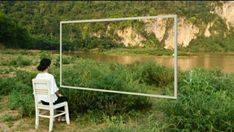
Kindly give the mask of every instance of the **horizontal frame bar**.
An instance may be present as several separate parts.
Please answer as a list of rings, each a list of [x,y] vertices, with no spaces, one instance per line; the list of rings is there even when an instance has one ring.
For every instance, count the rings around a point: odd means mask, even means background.
[[[157,16],[153,16],[133,17],[120,18],[116,18],[102,19],[94,19],[82,20],[78,20],[64,21],[60,21],[61,24],[76,23],[83,23],[98,22],[102,22],[117,21],[132,20],[138,20],[149,19],[164,18],[174,18],[177,16],[175,15],[161,15]]]
[[[68,86],[63,85],[60,87],[64,88],[75,89],[83,90],[92,91],[104,92],[111,93],[123,94],[132,95],[144,96],[151,97],[166,98],[171,99],[176,99],[176,97],[174,96],[160,95],[148,94],[144,93],[128,92],[123,91],[109,90],[102,89],[92,88],[82,87]]]

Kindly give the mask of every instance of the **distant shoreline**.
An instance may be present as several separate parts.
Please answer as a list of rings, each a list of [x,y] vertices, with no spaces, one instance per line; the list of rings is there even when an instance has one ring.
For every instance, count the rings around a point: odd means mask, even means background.
[[[81,49],[83,50],[69,51],[63,51],[63,53],[66,53],[89,52],[101,54],[112,55],[128,55],[132,56],[132,55],[136,56],[140,55],[138,56],[173,56],[173,50],[169,51],[164,50],[160,51],[160,49],[158,49],[156,50],[147,48],[147,49],[136,48],[128,49],[130,48],[123,49],[125,48],[117,48],[115,49],[109,49],[102,50],[96,49],[87,50]],[[192,52],[182,51],[178,50],[178,56],[193,56],[199,54],[210,54],[210,55],[214,54],[219,55],[217,54],[224,55],[234,55],[234,50],[233,52],[227,51],[229,52],[219,52],[221,51],[215,52],[203,52],[197,51],[199,52],[194,51]],[[56,53],[54,54],[58,54],[61,52],[58,50],[48,50],[30,49],[14,49],[9,48],[5,49],[0,49],[0,50],[2,53],[6,53],[15,51],[24,52],[39,53],[44,51],[49,52]]]

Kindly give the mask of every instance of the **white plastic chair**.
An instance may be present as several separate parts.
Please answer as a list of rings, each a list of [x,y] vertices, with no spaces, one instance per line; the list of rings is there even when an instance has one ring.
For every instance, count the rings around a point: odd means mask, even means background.
[[[39,126],[39,117],[49,118],[50,119],[49,124],[49,131],[52,131],[53,127],[54,118],[65,114],[66,118],[66,123],[69,124],[70,124],[69,114],[68,107],[68,103],[66,102],[64,102],[57,104],[54,105],[50,90],[50,84],[48,80],[34,79],[32,79],[33,89],[34,98],[35,102],[35,116],[36,114],[35,123],[35,128],[37,129]],[[42,101],[37,99],[38,95],[47,95],[49,99],[49,105],[44,105],[40,102]],[[62,113],[57,114],[53,113],[56,111],[54,110],[61,107],[64,107],[65,109],[65,111],[60,112]],[[50,111],[49,112],[49,115],[44,115],[41,113],[40,112],[41,109]]]

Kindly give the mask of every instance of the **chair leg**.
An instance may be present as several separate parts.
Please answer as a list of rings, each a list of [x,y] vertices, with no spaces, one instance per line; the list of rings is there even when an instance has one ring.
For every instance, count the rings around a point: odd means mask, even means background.
[[[39,126],[39,109],[37,109],[35,113],[36,114],[35,123],[35,128],[37,129]]]
[[[66,103],[65,107],[65,111],[66,115],[65,113],[66,117],[66,123],[69,124],[70,124],[69,112],[68,108],[68,104]]]
[[[53,117],[50,117],[49,126],[49,132],[51,132],[53,129]]]
[[[52,109],[50,112],[50,116],[49,120],[50,118],[49,125],[49,132],[51,132],[53,129],[54,115],[54,111]]]

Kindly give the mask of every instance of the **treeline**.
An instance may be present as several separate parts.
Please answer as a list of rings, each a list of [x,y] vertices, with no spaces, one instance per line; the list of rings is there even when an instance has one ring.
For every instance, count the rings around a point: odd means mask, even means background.
[[[31,34],[28,31],[24,26],[20,24],[15,20],[10,18],[10,17],[3,14],[0,14],[0,44],[5,44],[3,45],[7,48],[18,48],[37,49],[41,49],[50,50],[59,49],[58,42],[58,41],[54,39],[48,38],[45,36],[39,36]],[[103,36],[99,38],[93,37],[87,37],[82,39],[82,37],[78,35],[76,36],[80,39],[76,39],[76,40],[71,42],[66,39],[65,40],[63,44],[63,50],[69,50],[81,48],[82,49],[91,49],[96,48],[103,49],[107,49],[115,47],[120,47],[120,45],[119,45],[110,38],[106,37]],[[80,44],[78,45],[74,45],[78,43]]]
[[[10,18],[10,17],[0,13],[0,44],[5,46],[7,48],[17,48],[36,49],[58,49],[58,47],[57,42],[56,42],[53,40],[49,40],[43,37],[36,37],[31,34],[23,25],[19,23],[15,20]]]
[[[4,44],[5,46],[9,48],[9,47],[18,48],[25,48],[29,45],[26,44],[31,42],[31,39],[29,35],[28,30],[24,28],[19,24],[15,21],[14,21],[8,17],[0,13],[0,42]]]

